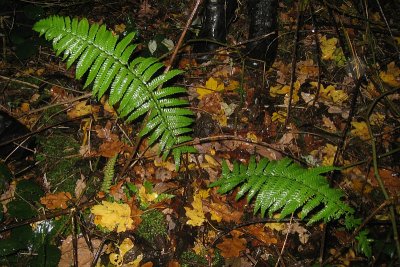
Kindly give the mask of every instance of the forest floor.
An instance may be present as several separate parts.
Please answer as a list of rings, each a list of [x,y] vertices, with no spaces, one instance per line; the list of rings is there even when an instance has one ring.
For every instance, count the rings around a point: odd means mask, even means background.
[[[193,49],[199,24],[196,18],[184,37],[176,56],[171,56],[195,7],[195,0],[127,1],[74,1],[62,3],[55,1],[5,1],[1,12],[0,111],[0,189],[2,208],[0,212],[0,266],[328,266],[399,266],[400,247],[398,238],[400,177],[400,24],[396,1],[387,1],[384,6],[361,3],[357,6],[347,1],[310,1],[300,7],[296,1],[279,1],[278,55],[270,68],[251,68],[237,52],[247,39],[248,20],[245,3],[241,4],[228,34],[228,46],[215,51],[207,62],[201,62]],[[164,160],[158,153],[159,145],[150,146],[146,138],[138,142],[138,133],[142,128],[141,120],[129,123],[120,118],[105,96],[97,99],[83,89],[84,81],[75,79],[76,63],[67,69],[66,64],[51,48],[51,44],[31,30],[34,22],[51,15],[87,18],[90,23],[105,24],[115,35],[126,36],[129,32],[137,31],[137,55],[158,57],[164,64],[185,71],[172,82],[187,89],[186,96],[194,120],[191,144],[198,152],[183,156],[178,172],[172,156]],[[235,200],[238,190],[234,187],[224,194],[209,185],[222,177],[224,165],[231,171],[235,162],[242,163],[244,170],[252,158],[281,162],[285,157],[306,168],[321,166],[337,166],[336,171],[322,172],[328,184],[354,212],[356,228],[346,229],[345,218],[330,214],[329,219],[307,224],[311,218],[302,219],[301,208],[279,220],[282,206],[262,217],[260,212],[253,213],[255,200],[248,202],[245,197]],[[294,177],[284,177],[276,183],[285,188],[277,194],[289,202],[297,198]],[[21,145],[29,150],[10,151],[10,139],[20,144],[29,133],[30,139]],[[322,209],[325,202],[322,198],[316,205]]]

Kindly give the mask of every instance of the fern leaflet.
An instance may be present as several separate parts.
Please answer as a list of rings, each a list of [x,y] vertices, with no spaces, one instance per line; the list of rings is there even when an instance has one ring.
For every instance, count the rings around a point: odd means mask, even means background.
[[[232,171],[228,168],[227,163],[223,161],[222,178],[211,184],[210,187],[219,186],[218,192],[222,194],[227,193],[240,185],[241,186],[236,196],[236,200],[247,194],[247,200],[250,201],[255,197],[255,202],[254,213],[259,211],[263,217],[268,209],[270,217],[275,211],[280,211],[280,218],[283,218],[301,208],[301,216],[304,218],[311,213],[313,213],[308,223],[309,224],[322,220],[326,222],[335,219],[339,219],[342,215],[346,218],[352,218],[354,210],[341,200],[343,193],[339,190],[330,188],[326,179],[320,174],[337,169],[333,167],[324,166],[311,169],[305,169],[291,160],[287,158],[277,161],[270,161],[264,157],[257,163],[253,156],[248,165],[235,163]]]
[[[75,18],[71,20],[69,17],[51,16],[36,23],[33,28],[47,39],[53,41],[53,47],[57,55],[64,53],[63,60],[67,60],[68,69],[76,60],[76,78],[80,79],[87,73],[87,78],[83,87],[93,84],[92,94],[100,98],[109,90],[109,101],[111,105],[119,104],[117,111],[121,117],[125,118],[127,122],[133,121],[145,114],[150,114],[147,122],[138,136],[143,137],[150,134],[149,144],[153,145],[158,140],[164,160],[172,151],[177,164],[177,157],[186,152],[195,151],[193,147],[175,147],[193,139],[188,135],[192,130],[190,126],[193,122],[191,110],[182,107],[188,104],[188,101],[175,97],[187,91],[181,87],[159,87],[183,72],[179,70],[172,70],[165,73],[159,74],[164,65],[155,58],[151,57],[147,58],[140,57],[130,60],[137,44],[130,44],[135,37],[134,32],[127,35],[121,40],[111,32],[107,30],[105,25],[101,26],[97,24],[89,25],[87,19],[79,20]]]

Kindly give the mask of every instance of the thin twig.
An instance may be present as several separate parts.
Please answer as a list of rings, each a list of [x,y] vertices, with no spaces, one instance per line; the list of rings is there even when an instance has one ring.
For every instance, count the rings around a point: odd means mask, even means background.
[[[287,109],[285,122],[284,127],[286,128],[288,124],[290,119],[291,107],[294,89],[294,85],[296,77],[296,68],[297,60],[298,44],[300,35],[299,33],[302,22],[302,14],[305,7],[303,7],[303,2],[300,1],[298,4],[297,20],[295,36],[294,43],[294,48],[292,54],[291,69],[290,88],[289,95],[289,99]]]

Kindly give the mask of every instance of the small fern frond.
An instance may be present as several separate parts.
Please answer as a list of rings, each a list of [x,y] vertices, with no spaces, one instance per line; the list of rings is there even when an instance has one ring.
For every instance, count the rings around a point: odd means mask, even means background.
[[[53,47],[57,55],[64,53],[63,60],[67,60],[68,69],[77,60],[76,71],[76,78],[79,79],[88,74],[83,88],[93,84],[92,91],[94,96],[100,98],[109,91],[109,104],[114,105],[119,103],[118,112],[120,117],[125,118],[127,122],[133,121],[145,114],[151,114],[147,123],[141,132],[140,136],[150,135],[150,143],[152,144],[159,140],[160,151],[165,159],[175,147],[180,145],[184,142],[192,140],[188,134],[193,130],[189,127],[193,121],[193,115],[191,111],[183,107],[187,105],[187,101],[177,98],[181,94],[187,91],[182,87],[166,87],[161,86],[183,72],[179,70],[171,70],[165,73],[160,73],[164,65],[155,58],[151,57],[147,58],[137,57],[131,60],[132,54],[136,48],[136,44],[131,44],[135,37],[135,33],[130,33],[120,40],[112,32],[107,30],[105,25],[101,26],[97,24],[89,25],[87,19],[79,20],[75,18],[71,20],[69,17],[52,16],[37,22],[33,28],[47,39],[53,41]],[[181,154],[183,150],[179,149],[174,155]]]
[[[102,191],[108,193],[111,186],[112,180],[114,178],[115,166],[118,154],[108,160],[105,167],[104,168],[104,177],[103,182],[101,188]]]
[[[224,194],[241,185],[236,197],[237,200],[247,194],[247,200],[250,201],[255,197],[254,213],[260,212],[263,217],[267,210],[270,217],[274,212],[281,211],[280,218],[283,218],[297,210],[301,211],[302,219],[312,213],[308,225],[321,220],[327,222],[331,220],[338,219],[343,216],[347,218],[354,213],[354,210],[341,200],[343,193],[339,190],[330,188],[328,182],[321,174],[338,168],[332,167],[319,167],[311,169],[305,169],[288,158],[285,158],[278,161],[270,161],[264,157],[257,164],[253,156],[248,165],[235,163],[232,172],[224,161],[223,163],[222,178],[211,184],[210,187],[219,186],[218,192]]]

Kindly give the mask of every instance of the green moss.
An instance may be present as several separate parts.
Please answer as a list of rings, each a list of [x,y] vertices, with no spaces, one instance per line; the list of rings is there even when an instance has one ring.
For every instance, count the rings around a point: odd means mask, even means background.
[[[166,236],[167,234],[167,227],[165,219],[163,213],[157,210],[150,210],[152,211],[145,212],[141,217],[142,221],[139,226],[136,232],[139,236],[151,243],[155,240],[156,237],[161,236]]]
[[[39,160],[46,171],[46,178],[52,188],[57,189],[58,192],[64,191],[73,193],[75,188],[76,182],[80,177],[81,173],[86,173],[89,171],[86,162],[82,161],[79,155],[79,144],[71,135],[61,134],[54,134],[47,137],[39,137],[38,141],[40,149],[35,159]]]
[[[207,266],[208,264],[206,258],[191,251],[185,251],[187,252],[183,252],[181,258],[181,262],[180,262],[182,267],[201,266]]]
[[[181,254],[180,263],[182,267],[203,266],[207,266],[209,265],[208,261],[205,256],[206,255],[198,255],[192,251],[187,251]],[[224,259],[221,255],[218,249],[217,248],[214,252],[213,258],[212,259],[211,266],[216,267],[220,267],[224,266]]]

